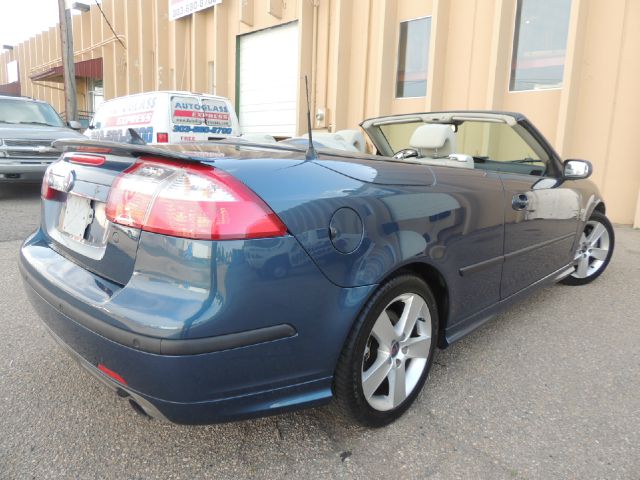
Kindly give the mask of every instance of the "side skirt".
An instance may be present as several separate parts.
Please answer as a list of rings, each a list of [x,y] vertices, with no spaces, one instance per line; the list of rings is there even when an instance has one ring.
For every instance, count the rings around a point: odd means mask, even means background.
[[[574,269],[572,262],[555,271],[527,287],[496,303],[447,328],[445,332],[445,347],[461,339],[494,317],[499,313],[515,303],[525,298],[535,291],[539,289],[559,281],[572,273]]]

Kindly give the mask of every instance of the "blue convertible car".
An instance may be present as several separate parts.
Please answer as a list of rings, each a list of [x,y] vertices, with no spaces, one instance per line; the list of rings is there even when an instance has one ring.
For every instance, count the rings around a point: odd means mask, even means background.
[[[29,296],[51,334],[93,374],[128,399],[136,410],[182,424],[208,423],[259,416],[323,404],[334,398],[341,411],[362,424],[379,427],[399,417],[413,402],[425,383],[435,350],[456,341],[514,301],[553,281],[581,286],[603,273],[613,252],[614,234],[599,192],[589,179],[591,164],[581,160],[562,160],[528,119],[515,113],[462,111],[391,116],[367,120],[361,124],[379,155],[321,149],[313,155],[294,145],[259,145],[232,141],[163,147],[75,140],[57,142],[66,152],[47,172],[42,187],[42,225],[21,247],[21,270]]]

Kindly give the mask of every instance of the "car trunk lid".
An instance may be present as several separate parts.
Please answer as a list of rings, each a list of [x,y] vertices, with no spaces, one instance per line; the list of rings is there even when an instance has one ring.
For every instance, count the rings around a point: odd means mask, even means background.
[[[265,203],[242,183],[224,171],[212,166],[212,159],[219,157],[219,148],[190,146],[188,154],[180,148],[163,148],[86,140],[82,141],[65,141],[55,144],[66,151],[61,158],[48,169],[43,184],[43,199],[42,224],[52,249],[90,271],[123,286],[132,276],[142,231],[188,239],[215,240],[263,238],[284,235],[287,229]]]
[[[43,188],[42,227],[49,239],[51,247],[65,257],[95,273],[124,286],[132,274],[140,231],[134,228],[127,228],[108,222],[106,215],[106,206],[110,188],[117,176],[136,162],[135,157],[101,153],[92,157],[104,159],[100,165],[92,165],[73,163],[73,155],[68,154],[49,168],[45,176]],[[47,191],[49,185],[56,188]]]
[[[144,145],[126,144],[104,141],[97,141],[84,137],[61,139],[53,143],[53,147],[65,152],[59,161],[50,166],[44,177],[42,211],[42,227],[52,248],[61,255],[95,274],[121,285],[126,285],[133,272],[141,229],[111,222],[107,219],[106,210],[109,193],[116,179],[128,169],[135,165],[139,157],[145,154],[160,158],[179,158],[185,161],[194,161],[179,152]],[[52,198],[46,198],[45,190],[47,181],[57,189],[51,193]],[[90,162],[90,158],[97,159],[98,163]]]

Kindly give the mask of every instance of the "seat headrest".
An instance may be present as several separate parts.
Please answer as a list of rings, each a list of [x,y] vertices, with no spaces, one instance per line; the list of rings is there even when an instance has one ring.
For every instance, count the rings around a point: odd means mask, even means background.
[[[453,137],[453,131],[449,125],[439,124],[426,124],[417,128],[413,133],[409,142],[411,147],[419,150],[424,149],[439,149],[444,147],[447,140]]]

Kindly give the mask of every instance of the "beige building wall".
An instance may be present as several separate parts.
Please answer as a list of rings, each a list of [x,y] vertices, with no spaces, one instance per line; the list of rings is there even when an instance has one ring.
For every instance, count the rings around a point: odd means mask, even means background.
[[[616,222],[640,226],[640,161],[633,142],[636,126],[633,116],[640,110],[640,89],[636,87],[640,72],[640,2],[635,0],[573,0],[562,88],[510,93],[509,84],[517,0],[223,0],[222,4],[172,22],[168,18],[168,0],[103,0],[102,6],[116,33],[112,33],[95,5],[86,13],[72,17],[76,61],[103,57],[105,98],[152,90],[173,89],[214,93],[236,99],[236,42],[239,35],[298,20],[300,78],[310,76],[312,110],[324,109],[324,119],[314,122],[314,128],[332,131],[355,127],[362,119],[378,115],[449,109],[496,109],[522,112],[531,119],[564,157],[588,158],[595,166],[594,180],[605,195],[609,216]],[[17,58],[23,95],[44,99],[61,112],[64,106],[60,82],[31,82],[30,77],[60,63],[59,31],[56,26],[0,55],[0,84],[6,83],[6,63]],[[427,95],[420,98],[395,98],[396,64],[400,21],[427,16],[432,16]],[[306,132],[303,80],[298,87],[298,133]],[[89,109],[86,80],[78,83],[79,109]]]

